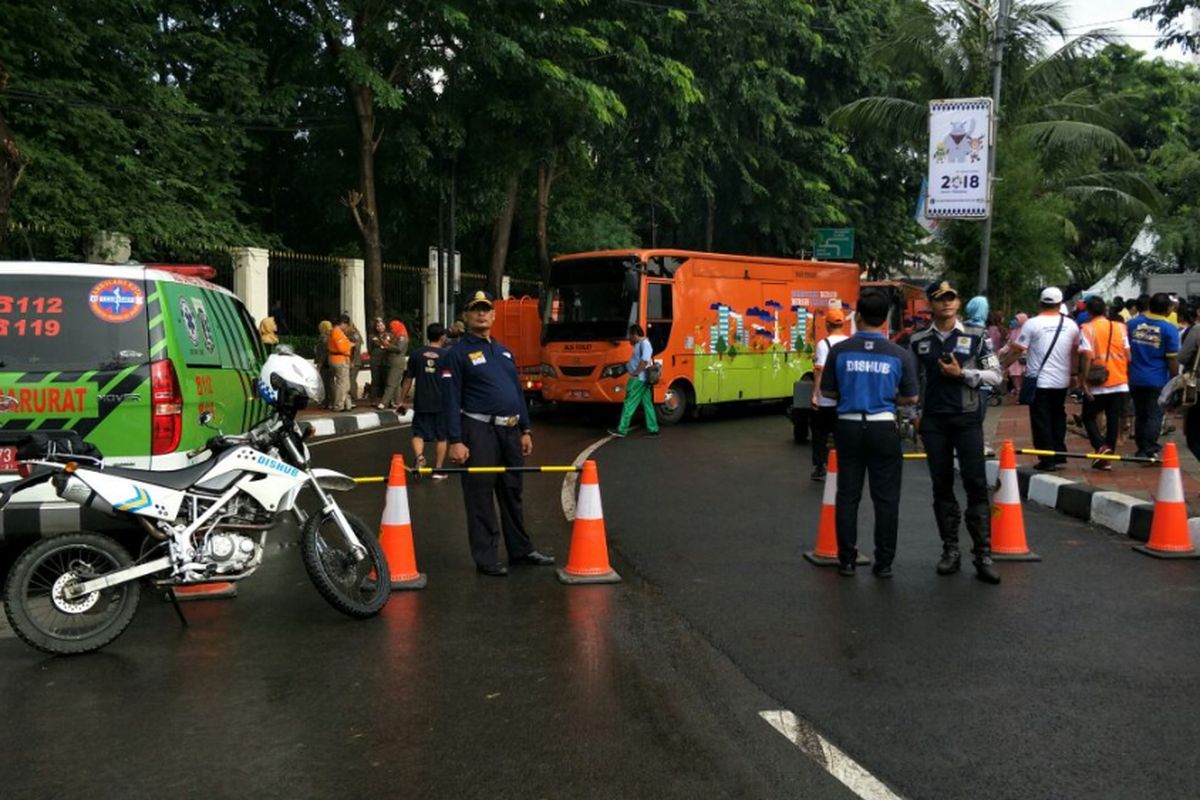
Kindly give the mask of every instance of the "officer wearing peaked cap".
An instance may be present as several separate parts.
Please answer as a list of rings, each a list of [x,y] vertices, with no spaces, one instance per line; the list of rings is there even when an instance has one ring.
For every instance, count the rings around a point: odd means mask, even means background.
[[[999,362],[983,327],[965,324],[957,317],[961,299],[951,283],[939,280],[925,289],[933,311],[933,325],[912,335],[909,343],[918,364],[921,415],[919,431],[926,450],[926,459],[933,485],[934,515],[943,546],[943,555],[937,566],[937,574],[948,575],[960,570],[959,527],[964,516],[955,495],[955,459],[956,455],[967,499],[966,526],[973,542],[974,562],[978,579],[993,584],[1001,582],[991,556],[989,499],[984,458],[980,385],[998,386],[1002,379]]]
[[[467,300],[464,310],[468,332],[442,358],[442,400],[448,436],[450,462],[470,467],[521,467],[533,448],[529,417],[512,352],[489,335],[496,314],[490,294],[478,290]],[[502,532],[510,562],[552,567],[554,559],[537,551],[528,537],[523,518],[521,473],[465,473],[462,484],[472,556],[480,574],[499,577],[508,574],[498,555],[498,539]],[[500,512],[499,526],[493,496]]]

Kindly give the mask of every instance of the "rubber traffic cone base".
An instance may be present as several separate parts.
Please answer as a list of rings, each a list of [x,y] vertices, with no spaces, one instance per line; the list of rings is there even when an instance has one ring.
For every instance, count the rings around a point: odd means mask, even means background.
[[[608,572],[595,575],[584,575],[569,573],[562,568],[556,570],[559,581],[564,584],[571,585],[598,584],[608,584],[621,582],[621,577],[615,571],[610,569]]]
[[[813,565],[824,567],[834,567],[838,566],[839,562],[838,558],[818,555],[815,550],[803,552],[803,557]],[[859,552],[856,558],[856,564],[860,566],[870,565],[872,561],[869,557],[864,554]]]
[[[235,583],[225,582],[215,582],[204,584],[191,584],[176,586],[170,588],[176,600],[182,602],[227,599],[237,597],[237,587]]]
[[[419,572],[416,578],[404,580],[392,580],[390,584],[392,590],[417,590],[425,588],[427,584],[427,574]]]
[[[1173,560],[1200,559],[1200,551],[1194,550],[1175,552],[1152,549],[1145,545],[1134,545],[1131,549],[1148,556],[1160,559]]]
[[[1042,561],[1042,557],[1039,555],[1030,551],[1022,553],[1007,554],[1001,553],[997,553],[993,551],[992,554],[993,561],[1018,562],[1037,562]]]

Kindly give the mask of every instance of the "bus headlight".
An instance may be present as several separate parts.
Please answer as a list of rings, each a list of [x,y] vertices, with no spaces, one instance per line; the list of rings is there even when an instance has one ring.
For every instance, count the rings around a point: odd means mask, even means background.
[[[600,378],[615,378],[625,374],[626,372],[626,365],[623,363],[618,363],[614,364],[610,364],[604,367],[600,374]]]
[[[543,362],[539,366],[539,371],[541,375],[551,377],[556,377],[556,370],[552,365]]]

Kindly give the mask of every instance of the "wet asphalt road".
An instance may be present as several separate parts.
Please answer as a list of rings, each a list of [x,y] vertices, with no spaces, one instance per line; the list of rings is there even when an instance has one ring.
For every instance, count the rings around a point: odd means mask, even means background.
[[[345,619],[324,604],[305,577],[290,527],[274,537],[267,562],[234,600],[189,604],[190,627],[181,629],[169,607],[148,593],[129,632],[101,653],[66,660],[42,657],[0,629],[0,796],[39,797],[72,793],[138,797],[342,797],[384,792],[441,797],[759,797],[846,798],[855,796],[758,717],[761,710],[786,709],[796,713],[902,797],[1196,797],[1200,792],[1200,682],[1196,677],[1200,563],[1162,563],[1130,553],[1126,542],[1051,513],[1026,509],[1031,542],[1045,562],[1003,566],[1005,584],[987,588],[964,575],[939,579],[931,570],[938,551],[923,468],[909,464],[896,580],[880,583],[866,572],[851,581],[803,562],[819,512],[820,486],[807,481],[808,448],[792,446],[787,421],[763,415],[723,418],[666,430],[659,442],[632,438],[607,444],[597,452],[613,564],[626,580],[617,586],[563,588],[548,568],[519,568],[504,580],[476,576],[469,557],[457,480],[409,486],[418,560],[430,583],[423,592],[395,594],[378,620]],[[559,504],[560,476],[530,476],[526,483],[527,518],[537,546],[565,559],[570,535]],[[408,446],[405,429],[318,445],[318,463],[355,474],[383,474],[390,451]],[[535,463],[567,463],[612,421],[577,415],[537,421]],[[345,507],[377,525],[384,488],[367,485],[344,497]]]

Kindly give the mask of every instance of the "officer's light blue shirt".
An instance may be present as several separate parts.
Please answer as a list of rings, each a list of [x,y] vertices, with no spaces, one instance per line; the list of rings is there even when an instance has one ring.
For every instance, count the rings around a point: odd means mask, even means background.
[[[639,364],[649,365],[653,357],[652,348],[647,338],[644,338],[634,346],[632,356],[626,365],[626,370],[628,374],[632,374]],[[636,376],[641,381],[645,382],[645,371],[644,370]]]

